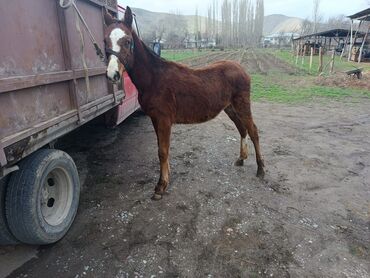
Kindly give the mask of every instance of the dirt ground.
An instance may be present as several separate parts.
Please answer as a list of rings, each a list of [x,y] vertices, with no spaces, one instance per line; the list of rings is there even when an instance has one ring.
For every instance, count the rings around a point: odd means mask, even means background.
[[[233,166],[239,151],[239,136],[233,124],[223,112],[213,121],[198,125],[178,125],[173,128],[171,144],[171,181],[168,194],[160,201],[150,200],[159,172],[155,134],[149,118],[138,112],[115,129],[107,129],[98,121],[89,124],[60,141],[59,147],[71,154],[78,166],[83,186],[79,211],[74,224],[66,237],[54,245],[39,247],[37,256],[13,272],[9,277],[229,277],[370,277],[370,187],[370,100],[365,98],[359,104],[346,100],[294,105],[259,102],[252,104],[255,121],[260,131],[261,146],[266,165],[267,174],[263,180],[256,178],[256,165],[252,145],[249,139],[250,156],[243,167]],[[295,69],[265,57],[245,60],[245,52],[229,53],[229,58],[238,60],[259,73],[278,68],[289,73]],[[208,63],[212,58],[203,57],[203,63]],[[202,61],[192,62],[195,66],[200,65]]]

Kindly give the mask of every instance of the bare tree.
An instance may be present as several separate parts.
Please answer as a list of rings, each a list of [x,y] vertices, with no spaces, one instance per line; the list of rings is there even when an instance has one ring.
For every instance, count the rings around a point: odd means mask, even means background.
[[[229,47],[231,44],[231,39],[232,27],[231,8],[231,3],[227,0],[223,0],[223,3],[221,9],[222,25],[221,30],[222,28],[221,34],[222,42],[224,46]]]
[[[213,29],[213,34],[215,38],[218,37],[219,29],[218,12],[219,11],[218,6],[218,0],[213,0],[213,25],[214,31]]]
[[[219,33],[217,15],[217,1],[213,0],[213,1],[208,10],[208,19],[206,19],[206,31],[204,34],[204,38],[212,36],[216,41],[217,44],[219,42],[218,38],[220,37],[223,45],[227,47],[244,45],[248,44],[253,45],[257,45],[261,40],[263,32],[264,16],[264,0],[223,0],[221,7],[221,25],[220,36]]]
[[[212,6],[211,5],[208,7],[207,14],[206,23],[205,38],[207,42],[212,38],[213,28],[212,10]]]
[[[146,32],[142,33],[143,40],[148,43],[155,41],[159,42],[160,41],[164,38],[164,36],[167,31],[167,26],[166,21],[165,19],[161,19],[151,26],[151,27],[148,32]]]
[[[240,0],[239,5],[239,29],[238,27],[239,35],[239,42],[243,45],[245,45],[247,42],[247,0]]]
[[[264,14],[264,4],[263,0],[257,0],[256,7],[255,15],[254,30],[254,39],[255,39],[254,43],[258,45],[261,41],[262,36],[263,32]]]
[[[196,48],[198,47],[199,37],[198,37],[200,33],[199,24],[199,18],[198,11],[198,7],[196,7],[195,15],[194,20],[194,28],[195,40],[195,44]]]
[[[300,36],[306,35],[311,33],[313,27],[313,23],[307,18],[303,20],[300,31]]]
[[[232,42],[234,46],[235,46],[239,44],[239,34],[238,30],[239,14],[239,9],[238,0],[233,0],[233,10],[232,27],[232,37],[233,35]]]
[[[187,34],[187,23],[185,17],[179,12],[181,11],[177,11],[173,13],[166,16],[165,20],[166,24],[166,35],[165,37],[168,44],[170,46],[173,48],[178,48],[182,47],[184,41]]]
[[[313,0],[313,12],[312,16],[313,26],[313,33],[317,33],[319,25],[322,20],[322,15],[320,13],[320,6],[321,0]]]
[[[253,3],[249,2],[248,8],[247,25],[248,30],[247,33],[247,37],[249,38],[249,42],[250,44],[254,44],[254,38],[253,34],[254,28],[254,23],[255,19],[254,8]]]
[[[339,16],[329,17],[326,23],[326,27],[329,29],[335,29],[339,28],[344,29],[349,29],[350,27],[350,20],[344,15],[337,15]]]

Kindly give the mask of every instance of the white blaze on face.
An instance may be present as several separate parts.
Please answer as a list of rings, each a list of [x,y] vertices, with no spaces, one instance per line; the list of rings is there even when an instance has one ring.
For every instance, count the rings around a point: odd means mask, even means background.
[[[116,52],[120,52],[120,46],[118,45],[118,41],[125,36],[126,36],[125,32],[121,29],[117,28],[112,30],[110,34],[110,38],[112,43],[112,50]],[[111,79],[113,79],[117,71],[118,73],[119,71],[119,62],[117,57],[113,55],[111,55],[109,61],[107,69],[107,76]]]

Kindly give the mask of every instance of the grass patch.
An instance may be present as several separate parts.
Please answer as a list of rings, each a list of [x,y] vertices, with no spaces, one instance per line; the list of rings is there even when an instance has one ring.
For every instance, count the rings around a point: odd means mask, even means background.
[[[364,97],[370,97],[370,92],[363,90],[353,88],[344,88],[324,86],[313,85],[313,77],[308,75],[300,76],[292,76],[281,74],[262,75],[260,74],[252,74],[252,100],[257,101],[267,101],[285,103],[301,103],[314,100],[341,100],[346,98],[359,99]]]
[[[204,50],[200,51],[196,49],[194,50],[190,49],[188,50],[162,50],[161,55],[161,57],[167,60],[174,61],[179,61],[192,58],[200,57],[206,55],[210,53],[210,51],[206,50]]]
[[[370,93],[367,89],[347,88],[343,88],[331,86],[324,86],[316,85],[315,82],[317,79],[318,58],[316,55],[313,60],[313,66],[311,72],[309,70],[309,57],[305,57],[305,64],[302,66],[300,58],[296,66],[295,59],[288,50],[265,50],[277,58],[290,64],[300,70],[296,75],[290,75],[279,72],[270,72],[266,75],[256,74],[252,74],[252,99],[256,101],[268,101],[286,103],[301,103],[311,101],[339,100],[350,99],[356,101],[360,101],[361,99],[370,97]],[[335,65],[335,71],[343,71],[353,69],[353,66],[359,66],[356,62],[340,61],[338,56]],[[365,71],[370,69],[370,65],[366,64],[361,64]],[[324,65],[330,60],[330,56],[324,56]]]
[[[310,57],[305,55],[304,59],[304,63],[302,66],[302,57],[298,57],[298,62],[296,65],[296,56],[293,56],[291,50],[269,50],[270,53],[280,59],[300,69],[304,70],[307,74],[317,75],[319,74],[318,70],[319,64],[319,55],[313,56],[313,61],[311,71],[309,68],[309,63]],[[335,56],[334,67],[334,72],[342,72],[350,70],[357,68],[364,68],[364,71],[370,71],[370,63],[363,63],[359,64],[352,61],[348,62],[346,57],[341,60],[339,56]],[[330,55],[323,55],[323,68],[324,66],[323,72],[328,74],[330,70],[330,64],[329,64],[331,57]]]

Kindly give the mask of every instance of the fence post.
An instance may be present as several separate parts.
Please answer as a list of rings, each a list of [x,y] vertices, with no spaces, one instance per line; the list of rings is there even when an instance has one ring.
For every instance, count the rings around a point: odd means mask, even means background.
[[[306,49],[306,47],[308,46],[304,45],[302,55],[302,65],[304,65],[304,59],[306,52],[307,47]]]
[[[358,63],[361,63],[362,55],[363,50],[365,42],[367,41],[368,34],[370,31],[370,25],[369,25],[366,33],[364,37],[363,38],[362,44],[361,45],[358,59]]]
[[[298,44],[297,47],[296,61],[295,63],[297,66],[299,57],[300,49],[300,44]]]
[[[319,65],[318,70],[319,74],[322,73],[323,67],[323,57],[322,48],[320,45],[319,50]]]
[[[310,49],[310,61],[309,68],[309,72],[311,72],[313,60],[313,55],[314,49],[312,46]]]
[[[333,73],[334,63],[335,54],[335,50],[333,50],[332,53],[330,65],[330,73],[332,74]]]

